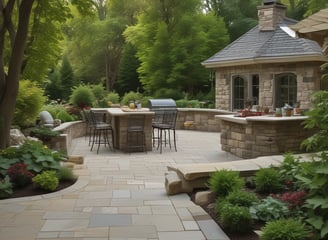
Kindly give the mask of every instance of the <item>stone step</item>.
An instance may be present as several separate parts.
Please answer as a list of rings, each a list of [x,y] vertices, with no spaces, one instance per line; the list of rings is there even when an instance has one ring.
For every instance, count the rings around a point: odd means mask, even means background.
[[[273,156],[268,156],[260,157],[253,159],[248,159],[225,162],[210,163],[188,164],[181,164],[167,167],[168,171],[166,175],[165,183],[167,194],[171,195],[181,193],[190,193],[197,189],[201,188],[205,188],[208,186],[206,184],[211,174],[215,172],[223,169],[235,171],[239,172],[242,177],[248,177],[254,175],[260,168],[278,167],[284,159],[284,155],[277,155]],[[301,157],[300,160],[303,161],[310,161],[318,159],[319,154],[311,153],[304,154],[294,155],[296,158]]]

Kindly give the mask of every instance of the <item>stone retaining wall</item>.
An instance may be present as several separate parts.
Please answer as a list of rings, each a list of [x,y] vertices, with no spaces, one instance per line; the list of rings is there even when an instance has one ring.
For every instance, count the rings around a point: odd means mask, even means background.
[[[176,124],[176,129],[194,130],[214,132],[220,132],[220,125],[218,121],[215,117],[217,115],[225,115],[232,114],[232,112],[221,110],[212,109],[192,108],[178,108],[178,114]]]
[[[51,140],[47,145],[51,148],[53,149],[65,151],[67,152],[67,156],[71,154],[72,142],[73,139],[79,137],[85,136],[87,130],[86,123],[82,121],[73,121],[75,122],[71,122],[63,123],[59,126],[53,129],[56,131],[58,131],[62,134],[59,136],[51,139]]]

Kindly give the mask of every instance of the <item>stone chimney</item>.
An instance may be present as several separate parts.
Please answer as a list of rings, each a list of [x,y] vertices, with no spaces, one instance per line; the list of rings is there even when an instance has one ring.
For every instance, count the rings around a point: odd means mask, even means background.
[[[258,9],[259,25],[259,30],[262,31],[271,31],[275,30],[278,25],[283,21],[287,7],[285,5],[281,4],[279,0],[263,0],[263,4],[256,9]]]

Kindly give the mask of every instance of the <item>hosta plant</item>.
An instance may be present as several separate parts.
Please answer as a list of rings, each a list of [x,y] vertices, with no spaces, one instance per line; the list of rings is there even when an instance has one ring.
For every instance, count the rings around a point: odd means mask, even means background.
[[[262,221],[266,222],[288,217],[290,215],[290,211],[286,204],[277,199],[275,199],[271,197],[266,197],[268,198],[263,199],[258,203],[251,206],[249,210],[253,219]]]

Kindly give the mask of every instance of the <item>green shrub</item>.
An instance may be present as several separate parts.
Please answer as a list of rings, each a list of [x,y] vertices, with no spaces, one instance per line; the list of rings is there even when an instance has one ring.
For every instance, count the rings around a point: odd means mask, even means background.
[[[23,80],[19,82],[19,87],[18,94],[16,100],[15,110],[13,122],[15,125],[22,126],[29,126],[34,124],[37,118],[46,99],[44,95],[44,91],[34,83],[28,80]]]
[[[208,181],[208,185],[211,190],[215,192],[217,196],[226,196],[231,192],[236,190],[240,190],[243,186],[244,182],[243,178],[240,177],[238,172],[223,169],[218,171],[217,171],[212,174],[211,175]]]
[[[316,91],[311,97],[311,99],[313,106],[311,110],[305,114],[309,117],[305,121],[305,129],[316,129],[315,134],[308,138],[303,141],[301,145],[303,147],[308,151],[326,151],[328,148],[328,140],[327,136],[328,134],[328,120],[327,116],[328,110],[328,91]],[[327,72],[326,75],[327,77]]]
[[[143,107],[147,107],[145,108],[149,107],[149,99],[153,99],[153,97],[149,96],[143,96],[140,102],[141,102],[142,106]]]
[[[188,106],[189,101],[186,99],[180,99],[176,101],[176,104],[178,108],[187,108]]]
[[[299,222],[299,221],[291,219],[280,219],[280,220],[269,222],[266,224],[262,230],[262,235],[260,236],[260,240],[303,240],[307,239],[307,234],[308,234],[304,225]]]
[[[314,161],[307,164],[303,165],[303,169],[302,174],[296,176],[304,188],[307,189],[308,194],[303,208],[306,214],[305,217],[305,221],[309,224],[315,229],[315,233],[318,237],[318,239],[328,239],[328,152],[322,152],[320,161]]]
[[[228,203],[221,208],[220,218],[222,222],[223,226],[227,231],[234,232],[238,232],[242,233],[249,232],[252,228],[252,224],[253,222],[248,208],[235,205],[232,205]]]
[[[96,85],[92,85],[90,86],[93,93],[96,99],[99,100],[105,98],[107,94],[107,92],[102,84],[98,84]]]
[[[57,102],[54,102],[43,106],[42,109],[44,111],[48,111],[52,116],[56,117],[58,113],[62,111],[66,111],[66,109],[64,105],[62,104],[57,104]]]
[[[128,105],[130,101],[141,101],[142,97],[143,97],[141,93],[131,91],[127,93],[123,96],[123,97],[121,101],[121,104],[124,105]]]
[[[23,132],[28,135],[32,137],[35,137],[43,141],[47,141],[51,139],[52,137],[56,137],[60,135],[61,134],[57,131],[54,131],[51,129],[47,127],[34,127],[32,128],[27,129]]]
[[[10,181],[9,176],[6,176],[4,179],[0,180],[0,199],[3,198],[9,197],[13,192],[13,186],[11,182]]]
[[[56,119],[60,119],[62,123],[63,122],[69,122],[74,121],[74,120],[73,116],[69,114],[66,110],[64,110],[59,112],[58,112],[56,116]]]
[[[60,181],[71,181],[75,179],[76,179],[76,177],[73,172],[71,168],[66,168],[68,167],[61,166],[57,171],[57,176]]]
[[[189,100],[188,102],[188,106],[186,107],[193,108],[200,108],[200,102],[197,100]]]
[[[45,171],[41,173],[32,178],[33,183],[34,183],[40,188],[45,189],[43,190],[53,191],[56,189],[59,183],[59,181],[55,171]]]
[[[74,88],[71,96],[70,97],[70,103],[74,104],[73,105],[77,106],[81,109],[91,107],[95,99],[95,97],[90,87],[85,85],[81,85],[79,86]]]
[[[107,102],[109,101],[113,103],[114,104],[118,104],[120,99],[120,97],[118,93],[114,92],[110,92],[110,94],[109,92],[105,98]]]
[[[276,169],[272,168],[263,168],[258,171],[255,175],[255,179],[256,189],[258,192],[265,193],[275,193],[283,189],[283,187],[280,174],[279,173]]]
[[[106,99],[107,92],[101,83],[96,85],[90,85],[92,91],[95,98],[94,97],[94,101],[92,105],[92,106],[97,107],[108,107],[108,101]]]
[[[253,204],[258,202],[259,200],[255,193],[238,190],[236,191],[231,192],[226,196],[225,200],[229,203],[233,205],[248,207],[252,206]]]
[[[251,206],[249,210],[253,219],[258,220],[260,220],[266,222],[288,217],[290,213],[290,212],[286,204],[279,200],[271,197],[267,197],[267,198],[261,200],[260,203],[257,203]]]
[[[288,153],[284,155],[284,159],[280,166],[278,171],[280,175],[284,185],[287,190],[297,190],[299,187],[297,183],[296,175],[298,175],[302,170],[302,165],[300,161],[300,157],[298,158],[294,157],[293,153]]]

